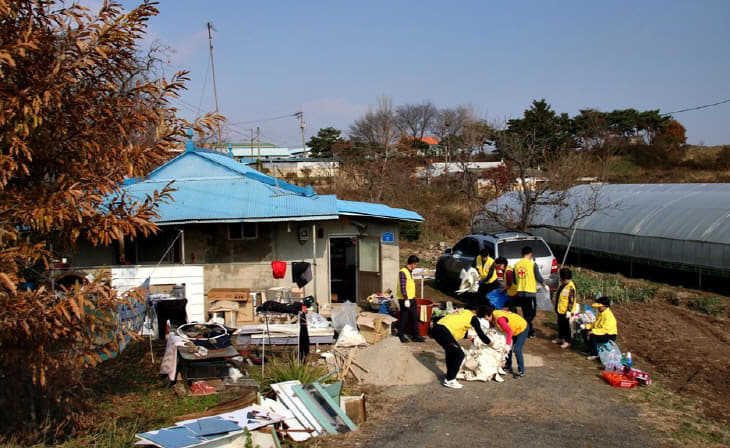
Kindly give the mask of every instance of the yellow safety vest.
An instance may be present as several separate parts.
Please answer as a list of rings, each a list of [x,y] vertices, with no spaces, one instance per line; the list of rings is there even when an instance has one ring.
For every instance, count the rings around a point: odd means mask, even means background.
[[[578,311],[577,298],[577,291],[574,283],[571,281],[563,287],[558,298],[558,302],[557,311],[560,314],[564,314],[567,312],[575,313]],[[574,301],[572,310],[568,310],[569,299],[571,290],[574,292]]]
[[[472,311],[464,309],[458,312],[446,315],[438,321],[438,324],[442,325],[447,328],[457,341],[464,338],[467,332],[472,326],[471,321],[474,316]]]
[[[617,322],[610,308],[606,308],[603,312],[598,313],[594,322],[586,326],[587,329],[590,329],[593,334],[598,335],[617,335]]]
[[[515,277],[517,285],[517,292],[537,293],[537,284],[534,271],[535,262],[526,258],[523,258],[515,264],[514,269]]]
[[[408,296],[407,298],[411,300],[415,299],[416,291],[416,286],[410,270],[404,266],[400,271],[406,275],[406,292]],[[403,295],[401,290],[400,279],[399,277],[398,281],[397,292],[397,298],[402,300],[406,299]]]
[[[507,266],[503,275],[505,285],[506,285],[507,279],[507,273],[508,271],[513,273],[512,278],[512,284],[507,288],[506,293],[508,296],[513,297],[517,294],[518,290],[517,291],[516,276],[515,278],[513,267],[509,266]]]
[[[476,264],[481,280],[485,279],[488,274],[490,269],[494,263],[494,259],[487,255],[486,260],[483,260],[481,255],[478,255],[476,259]],[[497,273],[495,268],[492,275],[485,283],[491,283],[498,279]]]
[[[512,312],[499,310],[495,310],[493,313],[494,323],[496,323],[499,318],[506,317],[508,324],[512,331],[514,337],[526,330],[528,324],[525,319],[521,316]],[[496,328],[501,329],[498,325],[495,325]]]

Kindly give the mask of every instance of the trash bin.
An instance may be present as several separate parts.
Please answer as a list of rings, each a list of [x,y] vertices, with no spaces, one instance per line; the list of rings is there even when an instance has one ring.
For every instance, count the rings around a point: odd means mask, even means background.
[[[419,323],[418,327],[420,336],[424,336],[428,335],[430,327],[431,321],[432,311],[434,306],[434,302],[430,300],[418,298],[416,299],[417,307],[417,311],[419,318]]]

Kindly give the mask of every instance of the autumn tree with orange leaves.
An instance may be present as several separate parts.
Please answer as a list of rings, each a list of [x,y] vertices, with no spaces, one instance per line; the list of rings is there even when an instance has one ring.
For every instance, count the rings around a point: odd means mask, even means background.
[[[72,247],[80,238],[101,246],[126,237],[145,236],[158,230],[153,221],[157,204],[170,198],[170,184],[144,201],[132,202],[121,192],[120,185],[124,178],[143,176],[170,157],[170,149],[176,145],[185,125],[169,102],[184,86],[185,72],[156,80],[149,56],[142,56],[138,44],[149,18],[157,14],[154,4],[146,2],[127,13],[119,4],[105,2],[97,14],[78,6],[43,0],[0,0],[0,203],[0,385],[0,433],[34,428],[49,442],[76,425],[77,405],[83,402],[77,387],[81,365],[100,361],[92,348],[97,334],[115,324],[114,311],[122,299],[102,279],[64,291],[53,290],[49,270],[54,250]],[[203,118],[202,123],[214,126],[220,116]],[[32,282],[38,286],[31,290],[20,286]]]

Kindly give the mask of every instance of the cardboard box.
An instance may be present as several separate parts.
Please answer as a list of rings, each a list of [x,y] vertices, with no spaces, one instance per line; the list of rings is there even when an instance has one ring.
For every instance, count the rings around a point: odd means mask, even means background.
[[[222,300],[233,301],[240,301],[245,302],[250,301],[250,289],[246,288],[213,288],[208,291],[208,299],[209,303],[216,301]]]
[[[366,312],[358,314],[357,323],[362,335],[369,344],[375,344],[388,337],[391,335],[391,326],[397,319],[389,315],[385,314]]]

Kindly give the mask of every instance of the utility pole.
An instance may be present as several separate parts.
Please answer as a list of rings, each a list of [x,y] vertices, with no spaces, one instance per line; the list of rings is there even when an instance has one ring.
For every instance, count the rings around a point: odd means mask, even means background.
[[[257,138],[256,136],[257,142],[258,157],[260,160],[261,155],[260,140],[260,127],[257,126]]]
[[[250,140],[251,156],[252,160],[254,158],[254,154],[253,135],[253,130],[251,127],[250,132]]]
[[[300,111],[296,114],[300,120],[300,126],[302,139],[302,143],[303,157],[306,158],[307,156],[304,131],[306,124],[304,121],[303,116],[303,109],[300,105]]]
[[[219,114],[219,109],[217,93],[217,89],[215,71],[213,53],[212,35],[212,31],[216,31],[210,22],[207,22],[207,26],[209,39],[209,47],[211,64],[213,84],[214,91],[215,107],[216,114]],[[218,135],[218,145],[221,141],[221,130],[219,122],[217,125]]]

